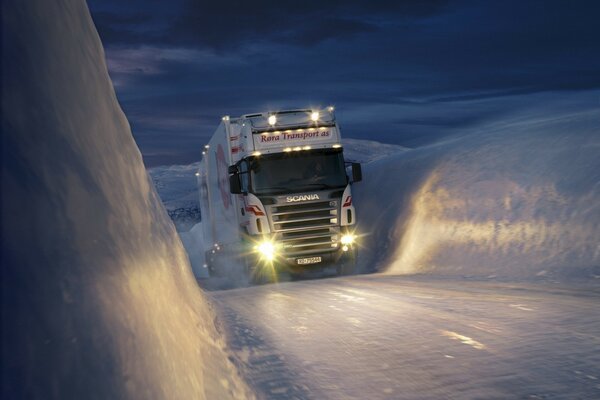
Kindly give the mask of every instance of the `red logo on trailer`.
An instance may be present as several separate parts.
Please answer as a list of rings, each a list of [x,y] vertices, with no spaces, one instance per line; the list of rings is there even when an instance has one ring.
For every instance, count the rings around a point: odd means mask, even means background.
[[[219,144],[216,153],[215,152],[216,158],[217,172],[218,184],[222,199],[225,209],[229,208],[231,201],[229,190],[229,184],[228,165],[225,159],[225,155],[221,144]]]

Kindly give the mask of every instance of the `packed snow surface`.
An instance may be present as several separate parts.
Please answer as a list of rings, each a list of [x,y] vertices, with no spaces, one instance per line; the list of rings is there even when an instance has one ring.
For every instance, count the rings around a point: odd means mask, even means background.
[[[598,333],[600,329],[600,291],[542,283],[533,284],[471,281],[453,278],[436,278],[432,276],[395,276],[376,274],[273,284],[211,293],[231,347],[246,379],[263,399],[419,399],[600,399],[600,350]]]
[[[145,170],[125,116],[119,106],[106,69],[102,47],[84,0],[33,1],[7,0],[2,7],[2,399],[31,398],[78,399],[154,398],[211,399],[250,397],[226,353],[223,342],[214,324],[214,315],[192,275],[184,249]]]

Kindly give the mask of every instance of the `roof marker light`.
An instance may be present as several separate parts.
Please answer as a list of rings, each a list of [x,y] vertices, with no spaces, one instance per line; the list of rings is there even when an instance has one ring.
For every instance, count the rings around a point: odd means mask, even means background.
[[[318,111],[315,111],[311,113],[311,120],[316,122],[317,121],[319,120],[319,116],[320,116]]]
[[[204,146],[207,150],[210,146],[208,144]]]
[[[270,115],[268,118],[268,123],[272,126],[276,124],[277,123],[277,119],[276,115]]]
[[[226,115],[222,117],[222,120],[225,121],[229,121],[230,119],[231,118],[227,115]]]
[[[335,110],[334,106],[330,106],[328,108],[327,106],[327,110],[330,112],[333,112]]]

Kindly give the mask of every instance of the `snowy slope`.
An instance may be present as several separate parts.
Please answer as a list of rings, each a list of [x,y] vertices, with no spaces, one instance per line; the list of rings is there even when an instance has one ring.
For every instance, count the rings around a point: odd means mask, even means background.
[[[148,170],[149,174],[153,181],[156,189],[169,215],[174,222],[178,231],[183,232],[189,231],[201,219],[199,207],[199,200],[196,177],[195,175],[200,166],[200,161],[189,165],[183,165],[161,166],[152,168]]]
[[[187,256],[142,164],[142,159],[108,77],[102,47],[84,0],[32,1],[9,0],[2,3],[2,90],[2,398],[108,399],[121,398],[163,398],[210,399],[250,397],[227,356],[223,342],[214,325],[214,315],[191,274]]]
[[[589,282],[600,279],[600,113],[596,104],[584,102],[579,111],[563,112],[560,104],[538,109],[485,127],[479,127],[457,138],[438,145],[418,149],[372,163],[365,168],[365,181],[357,186],[354,192],[364,235],[361,261],[366,269],[386,270],[394,274],[425,273],[439,275],[517,280],[538,279],[557,281],[568,279],[583,279]]]

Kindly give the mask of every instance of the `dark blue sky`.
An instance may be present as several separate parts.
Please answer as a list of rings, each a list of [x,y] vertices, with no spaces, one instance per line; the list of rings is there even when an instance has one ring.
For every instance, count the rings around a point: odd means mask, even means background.
[[[335,105],[343,135],[414,147],[429,144],[484,121],[500,118],[526,106],[530,95],[538,101],[563,94],[571,96],[600,88],[600,1],[351,1],[297,1],[87,0],[105,47],[110,74],[147,166],[198,161],[201,150],[223,116],[280,109]]]

